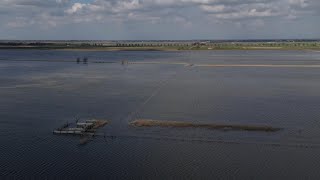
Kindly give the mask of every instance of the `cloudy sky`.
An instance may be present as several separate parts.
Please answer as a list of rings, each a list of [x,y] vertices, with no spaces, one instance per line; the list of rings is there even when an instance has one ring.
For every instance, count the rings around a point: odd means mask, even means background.
[[[320,38],[320,0],[0,0],[0,39],[98,39],[111,40],[124,39],[221,39],[298,38]]]

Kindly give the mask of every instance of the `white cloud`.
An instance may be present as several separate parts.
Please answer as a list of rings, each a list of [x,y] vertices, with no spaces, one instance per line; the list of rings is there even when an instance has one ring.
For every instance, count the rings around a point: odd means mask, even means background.
[[[305,18],[319,16],[320,12],[320,0],[94,0],[86,3],[68,0],[0,0],[0,20],[5,25],[0,28],[0,32],[8,31],[10,29],[19,29],[24,28],[31,31],[34,27],[41,28],[62,27],[75,23],[77,24],[86,23],[96,24],[119,23],[127,26],[141,23],[145,26],[163,25],[164,28],[170,28],[170,26],[191,27],[200,24],[209,27],[209,24],[219,23],[218,26],[228,23],[233,23],[233,26],[242,27],[238,24],[252,24],[260,27],[265,26],[266,21],[275,22],[287,22],[301,18]],[[146,28],[141,26],[140,28]]]
[[[83,8],[83,7],[88,6],[88,4],[74,3],[76,4],[72,4],[74,5],[69,9],[64,12],[68,12],[66,13],[71,14],[75,13]]]

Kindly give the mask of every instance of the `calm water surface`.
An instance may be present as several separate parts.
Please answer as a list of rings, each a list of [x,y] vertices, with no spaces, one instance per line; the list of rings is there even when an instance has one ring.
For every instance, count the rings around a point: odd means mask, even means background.
[[[88,179],[92,178],[107,179],[320,179],[320,154],[320,68],[221,67],[217,68],[199,67],[190,67],[182,65],[166,64],[165,62],[179,62],[206,64],[255,64],[320,65],[320,53],[309,51],[204,51],[182,52],[95,52],[24,50],[0,50],[0,177],[17,178],[31,178]],[[279,132],[274,133],[217,131],[201,129],[145,128],[130,127],[128,123],[137,118],[144,118],[160,120],[173,120],[210,123],[262,124],[284,128]],[[115,138],[96,137],[86,145],[80,145],[78,137],[53,135],[52,130],[67,122],[74,121],[75,117],[107,119],[110,124],[98,132]],[[121,60],[153,62],[164,62],[163,64],[137,64],[121,65]],[[75,58],[89,56],[89,64],[75,64]],[[94,61],[107,62],[118,62],[112,64],[90,63]]]

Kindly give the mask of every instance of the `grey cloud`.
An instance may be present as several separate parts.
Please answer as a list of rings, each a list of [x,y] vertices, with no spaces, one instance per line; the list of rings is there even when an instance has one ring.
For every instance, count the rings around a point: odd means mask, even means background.
[[[213,29],[211,33],[220,34],[224,36],[226,32],[231,31],[236,35],[242,36],[249,31],[245,28],[262,27],[271,31],[276,28],[277,24],[289,24],[293,26],[299,26],[298,22],[292,21],[299,18],[303,24],[310,25],[310,27],[320,27],[319,23],[315,24],[315,17],[319,16],[320,2],[317,0],[96,0],[85,2],[78,2],[76,0],[3,0],[0,3],[0,21],[4,24],[0,29],[0,37],[8,37],[15,36],[13,29],[30,34],[36,28],[44,33],[48,28],[59,29],[60,37],[69,34],[67,32],[63,35],[63,29],[68,31],[69,26],[73,24],[95,26],[104,26],[109,29],[119,28],[111,33],[118,37],[118,32],[126,32],[132,35],[132,28],[134,25],[136,30],[146,31],[147,30],[153,31],[157,30],[170,33],[173,27],[183,29],[188,35],[187,31],[194,34],[190,35],[194,37],[200,36],[195,32],[200,32],[206,36],[210,37],[210,29]],[[312,36],[320,36],[313,29]],[[208,30],[200,30],[199,27],[204,28]],[[257,36],[261,33],[256,32]],[[95,37],[94,33],[91,37]]]
[[[3,5],[15,7],[20,6],[26,6],[43,7],[48,7],[48,8],[59,5],[64,4],[66,4],[71,1],[67,0],[3,0],[0,4],[0,5],[4,6]]]

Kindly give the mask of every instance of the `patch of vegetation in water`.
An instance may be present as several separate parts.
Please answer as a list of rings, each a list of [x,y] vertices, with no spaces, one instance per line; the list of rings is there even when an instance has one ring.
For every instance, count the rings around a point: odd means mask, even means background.
[[[129,124],[136,127],[163,127],[184,128],[202,128],[218,130],[222,130],[229,131],[227,130],[240,131],[253,131],[270,132],[274,132],[282,130],[280,129],[282,128],[271,127],[273,126],[257,125],[249,125],[229,124],[225,124],[205,123],[196,123],[192,122],[176,121],[163,121],[159,120],[143,119],[138,119],[134,121]]]

